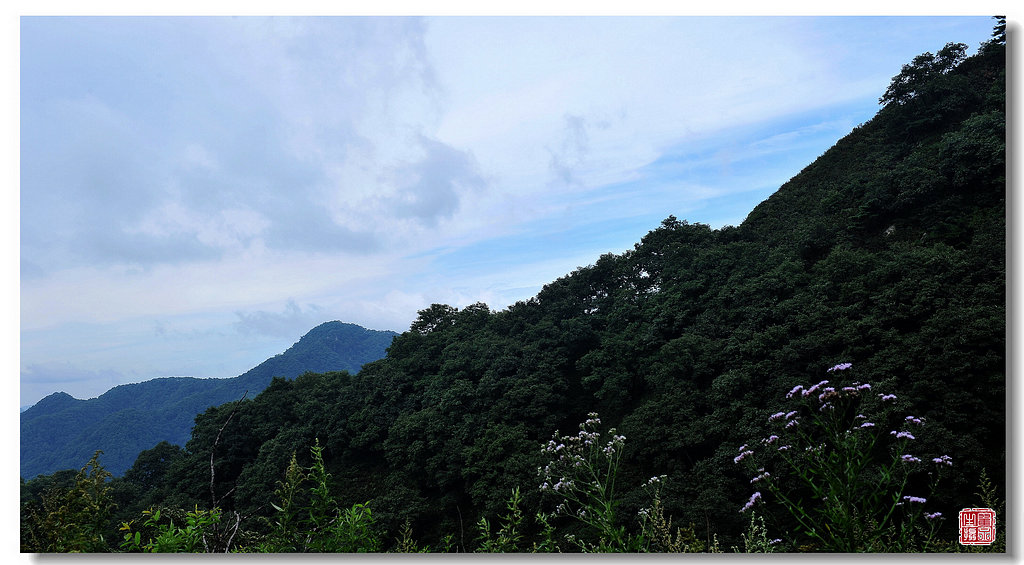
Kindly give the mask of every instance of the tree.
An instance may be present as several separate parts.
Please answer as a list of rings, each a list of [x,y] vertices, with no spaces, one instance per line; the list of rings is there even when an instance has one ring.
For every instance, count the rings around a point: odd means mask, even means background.
[[[886,91],[879,100],[879,104],[886,105],[893,103],[902,105],[913,99],[919,95],[921,87],[936,76],[947,73],[961,63],[966,57],[967,44],[951,42],[947,44],[934,55],[929,52],[916,56],[911,63],[903,65],[900,73],[894,77]]]

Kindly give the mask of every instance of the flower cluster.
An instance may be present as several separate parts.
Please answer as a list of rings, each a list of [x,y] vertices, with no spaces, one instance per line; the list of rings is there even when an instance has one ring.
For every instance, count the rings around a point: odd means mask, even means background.
[[[761,492],[754,492],[751,496],[748,502],[742,507],[740,511],[741,513],[745,512],[753,507],[756,502],[761,498]]]
[[[661,484],[667,477],[667,475],[661,475],[659,476],[653,476],[642,486],[647,487],[655,486]]]
[[[550,463],[536,470],[541,479],[540,491],[554,495],[560,501],[555,508],[555,514],[572,517],[602,529],[612,521],[611,506],[616,471],[626,440],[625,436],[617,434],[615,429],[607,430],[611,438],[604,442],[597,428],[601,422],[597,414],[592,412],[580,426],[577,434],[562,436],[557,430],[550,441],[541,446],[541,453],[550,457]],[[664,477],[653,477],[647,485],[657,485]]]
[[[948,455],[943,455],[932,459],[933,462],[940,465],[952,466],[952,458]]]
[[[906,475],[922,471],[920,465],[925,456],[908,453],[906,447],[915,438],[916,429],[927,425],[925,418],[913,415],[899,415],[891,428],[896,395],[873,389],[872,384],[859,382],[845,383],[826,380],[807,386],[797,383],[784,396],[800,406],[793,410],[779,410],[766,418],[771,432],[757,442],[741,446],[734,458],[734,464],[747,463],[751,470],[758,467],[750,480],[751,486],[757,489],[739,511],[746,512],[762,499],[762,491],[779,495],[779,502],[802,521],[826,520],[833,524],[844,524],[860,513],[881,524],[900,515],[909,521],[922,515],[918,505],[927,504],[924,497],[905,495]],[[824,505],[806,506],[789,500],[780,481],[795,480],[809,491],[806,500],[824,501]],[[839,551],[849,551],[857,543],[839,539],[833,532],[817,536],[818,541]],[[880,502],[863,497],[865,492],[876,492],[879,478],[878,469],[886,488],[892,488],[892,496]],[[875,447],[891,437],[892,457],[888,462],[875,459],[881,451]],[[839,363],[826,370],[835,381],[839,373],[850,369],[853,363]],[[930,460],[940,467],[953,465],[951,456],[945,455]],[[907,513],[893,514],[893,505],[907,508]],[[821,475],[839,477],[837,481],[819,481]],[[929,520],[941,518],[941,513],[922,514]],[[870,535],[883,536],[883,525]],[[857,527],[872,528],[869,521]]]

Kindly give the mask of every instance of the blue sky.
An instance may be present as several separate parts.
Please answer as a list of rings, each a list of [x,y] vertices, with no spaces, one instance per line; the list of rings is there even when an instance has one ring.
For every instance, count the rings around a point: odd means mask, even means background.
[[[337,319],[375,329],[406,330],[419,310],[437,302],[461,307],[481,300],[496,310],[534,295],[543,285],[609,252],[624,252],[668,215],[716,227],[740,224],[752,208],[879,108],[876,101],[903,63],[954,40],[976,47],[988,39],[994,22],[987,16],[944,17],[376,18],[22,18],[20,24],[20,404],[30,404],[57,390],[88,399],[115,385],[169,375],[232,377],[285,349],[318,323]]]

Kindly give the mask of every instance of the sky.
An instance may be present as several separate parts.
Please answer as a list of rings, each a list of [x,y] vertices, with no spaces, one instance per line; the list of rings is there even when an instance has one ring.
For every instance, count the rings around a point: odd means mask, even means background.
[[[373,329],[403,331],[432,302],[463,307],[481,301],[497,311],[535,295],[544,285],[605,254],[625,252],[669,215],[717,227],[740,224],[752,209],[879,108],[878,98],[905,62],[952,41],[969,44],[971,53],[991,35],[991,17],[334,17],[330,18],[22,17],[20,30],[20,406],[57,391],[90,399],[117,385],[164,376],[232,377],[283,351],[317,324],[336,319]]]

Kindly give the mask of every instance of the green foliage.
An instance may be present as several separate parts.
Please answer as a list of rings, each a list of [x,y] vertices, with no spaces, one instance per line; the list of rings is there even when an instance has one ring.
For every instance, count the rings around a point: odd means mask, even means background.
[[[358,503],[348,508],[340,509],[330,490],[329,483],[330,475],[326,470],[323,459],[323,449],[318,440],[311,448],[313,463],[308,469],[300,469],[294,456],[285,472],[285,477],[275,492],[279,502],[272,504],[277,513],[272,530],[265,541],[258,546],[259,552],[313,552],[342,553],[375,552],[380,550],[381,544],[372,512],[368,505]],[[306,482],[310,483],[308,491],[308,501],[303,504],[298,504],[299,487]]]
[[[75,477],[73,486],[67,487],[53,486],[44,491],[40,503],[30,502],[22,504],[21,551],[26,552],[58,553],[101,552],[110,550],[104,535],[109,531],[109,521],[113,508],[107,481],[110,475],[99,462],[101,452],[97,451]]]
[[[169,518],[166,523],[161,523],[161,513],[160,509],[142,511],[145,518],[140,529],[132,531],[132,522],[122,523],[120,530],[124,532],[120,546],[123,551],[130,552],[159,553],[211,553],[211,536],[215,527],[221,520],[220,509],[204,510],[196,509],[186,512],[183,519],[184,526],[175,526],[173,519]],[[148,539],[143,543],[143,531],[147,531]]]
[[[477,552],[490,553],[502,553],[519,552],[523,537],[522,533],[523,515],[519,507],[521,500],[519,489],[514,488],[507,504],[508,513],[502,518],[502,525],[496,536],[492,535],[490,522],[483,516],[477,524],[479,533],[478,535],[479,545]]]
[[[752,511],[749,525],[746,532],[742,536],[745,553],[774,553],[776,549],[776,545],[782,541],[781,539],[769,539],[766,526],[763,517]],[[734,553],[739,551],[734,548]]]

